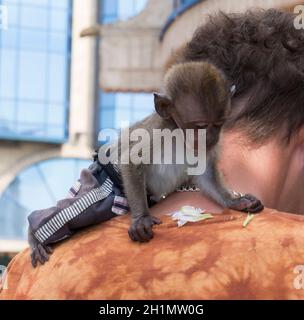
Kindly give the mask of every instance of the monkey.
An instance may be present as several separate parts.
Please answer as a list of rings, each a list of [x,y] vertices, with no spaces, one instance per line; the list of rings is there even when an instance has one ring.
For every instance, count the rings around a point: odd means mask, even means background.
[[[206,145],[207,159],[206,170],[204,174],[190,177],[186,172],[187,164],[136,164],[120,165],[120,169],[125,193],[127,197],[131,215],[131,224],[128,232],[130,237],[133,241],[146,242],[153,238],[152,226],[161,223],[160,219],[150,215],[147,200],[147,192],[159,200],[163,194],[170,194],[181,185],[188,183],[197,185],[202,192],[222,206],[241,211],[256,213],[263,209],[262,202],[252,195],[248,194],[237,196],[225,186],[222,176],[217,167],[219,148],[219,141],[221,130],[231,110],[229,85],[223,73],[210,62],[186,62],[173,65],[165,75],[164,84],[164,93],[154,93],[155,112],[143,121],[136,124],[130,129],[144,128],[150,132],[154,129],[166,129],[173,130],[177,128],[182,130],[193,129],[195,133],[195,142],[197,143],[197,129],[206,129]],[[198,146],[194,144],[196,150]]]
[[[148,195],[152,197],[157,203],[163,196],[171,193],[181,186],[187,184],[195,184],[201,192],[222,206],[241,211],[256,213],[262,210],[264,206],[257,198],[249,194],[238,196],[227,188],[217,166],[220,144],[220,135],[223,127],[231,110],[231,86],[223,73],[214,65],[205,61],[198,62],[184,62],[172,66],[165,75],[162,93],[154,93],[154,104],[155,110],[151,115],[128,128],[132,134],[137,129],[145,129],[151,137],[155,129],[174,131],[178,129],[184,134],[187,129],[192,129],[194,133],[193,144],[185,147],[192,149],[197,156],[199,145],[199,129],[206,129],[206,171],[197,175],[189,174],[188,170],[192,165],[188,162],[178,163],[177,158],[178,154],[173,153],[172,163],[164,163],[165,153],[163,149],[163,143],[148,145],[150,153],[143,149],[125,149],[120,140],[111,149],[111,153],[116,151],[120,154],[136,152],[142,156],[143,161],[139,163],[117,163],[118,168],[122,182],[123,189],[130,210],[131,220],[128,234],[132,241],[147,242],[153,238],[153,226],[162,223],[160,219],[149,214]],[[48,260],[52,250],[51,246],[40,243],[29,229],[28,239],[31,249],[32,266],[36,266],[39,261],[42,265]],[[161,163],[154,163],[151,159],[153,151],[160,155]],[[107,148],[100,147],[97,160],[102,160]],[[130,146],[134,148],[135,142],[128,136]],[[176,146],[172,146],[172,151],[178,152]],[[104,213],[95,212],[96,215]]]

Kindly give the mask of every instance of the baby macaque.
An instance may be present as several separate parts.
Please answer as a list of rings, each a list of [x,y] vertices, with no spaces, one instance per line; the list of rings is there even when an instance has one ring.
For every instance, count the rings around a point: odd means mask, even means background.
[[[131,214],[131,225],[129,229],[129,235],[132,240],[143,242],[149,241],[153,236],[152,226],[161,223],[159,219],[150,215],[148,201],[151,197],[156,201],[160,200],[163,196],[171,193],[181,186],[187,184],[196,185],[202,193],[214,200],[222,206],[241,211],[254,213],[262,210],[263,206],[260,201],[251,195],[237,196],[226,188],[217,167],[217,161],[221,129],[230,112],[230,103],[231,91],[230,86],[222,72],[213,65],[207,62],[187,62],[174,65],[167,72],[164,81],[164,93],[154,93],[155,112],[146,118],[127,129],[129,133],[126,139],[122,135],[116,142],[101,147],[98,154],[98,166],[105,169],[107,163],[102,160],[111,158],[112,153],[120,155],[120,160],[127,157],[130,161],[114,161],[120,175],[118,184],[112,176],[113,184],[122,185],[121,192],[126,197]],[[41,241],[41,237],[59,234],[55,237],[57,242],[73,233],[77,229],[101,221],[105,221],[115,216],[97,205],[96,209],[85,204],[93,200],[89,193],[84,195],[87,200],[77,200],[74,204],[74,208],[65,209],[64,202],[71,206],[72,200],[61,201],[59,207],[34,212],[32,217],[38,224],[46,220],[39,228],[42,232],[39,237],[39,231],[33,232],[30,227],[28,237],[31,250],[32,265],[35,267],[39,261],[43,265],[52,252],[51,241],[45,242]],[[159,140],[155,132],[171,133],[171,143],[165,140],[167,136]],[[193,167],[195,158],[199,160],[205,159],[204,166]],[[96,189],[101,193],[110,194],[111,190],[101,187]],[[178,138],[182,138],[182,149],[177,142]],[[70,216],[74,209],[77,218]],[[176,133],[175,145],[172,138],[175,131]],[[66,217],[65,224],[59,225]],[[82,190],[86,190],[87,186],[83,186]],[[144,134],[136,136],[137,132]],[[69,210],[65,216],[64,210]],[[206,135],[202,139],[204,131]],[[135,141],[141,138],[141,142]]]
[[[221,71],[208,62],[184,62],[171,67],[166,74],[164,84],[164,94],[154,93],[155,108],[156,112],[147,118],[131,127],[130,131],[140,128],[147,129],[151,136],[154,129],[166,129],[173,130],[179,128],[183,133],[188,129],[193,129],[194,135],[193,150],[197,152],[199,140],[199,129],[206,129],[206,169],[203,174],[192,175],[187,172],[189,165],[186,161],[182,164],[175,162],[169,164],[163,163],[157,164],[151,163],[139,163],[119,164],[125,193],[127,197],[131,213],[131,225],[129,229],[129,235],[132,240],[142,242],[149,241],[153,236],[152,225],[162,223],[159,219],[150,215],[147,200],[147,193],[158,200],[164,195],[174,192],[179,186],[189,183],[198,186],[202,193],[208,196],[222,206],[241,211],[256,213],[262,210],[263,206],[260,201],[250,194],[237,197],[226,188],[217,167],[218,142],[220,137],[221,129],[230,111],[230,102],[231,92],[230,87]],[[157,146],[147,155],[140,151],[143,158],[151,160],[151,152],[159,152],[162,160],[165,156],[162,145]],[[134,142],[129,141],[131,147]],[[125,151],[121,149],[121,155]],[[180,156],[176,153],[175,157]]]

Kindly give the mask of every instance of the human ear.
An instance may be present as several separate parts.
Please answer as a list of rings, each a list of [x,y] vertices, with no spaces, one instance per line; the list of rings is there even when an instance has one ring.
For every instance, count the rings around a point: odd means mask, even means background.
[[[163,118],[165,119],[169,119],[171,116],[173,107],[173,103],[171,99],[167,95],[154,92],[154,103],[156,112]]]

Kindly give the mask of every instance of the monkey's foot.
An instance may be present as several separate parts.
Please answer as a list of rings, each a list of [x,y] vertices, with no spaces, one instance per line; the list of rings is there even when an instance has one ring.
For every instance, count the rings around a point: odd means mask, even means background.
[[[35,248],[32,249],[31,258],[31,262],[34,268],[36,267],[38,262],[43,265],[45,262],[49,260],[49,255],[52,254],[53,251],[51,247],[49,246],[43,246],[42,244],[38,244]]]
[[[245,194],[245,195],[238,198],[233,199],[229,208],[232,209],[240,211],[248,212],[252,213],[256,213],[261,211],[264,209],[264,205],[257,198],[250,194]]]
[[[133,220],[131,225],[128,231],[130,237],[133,241],[146,242],[152,239],[153,237],[153,233],[152,229],[153,225],[162,223],[160,222],[162,221],[158,218],[150,215],[145,215]]]

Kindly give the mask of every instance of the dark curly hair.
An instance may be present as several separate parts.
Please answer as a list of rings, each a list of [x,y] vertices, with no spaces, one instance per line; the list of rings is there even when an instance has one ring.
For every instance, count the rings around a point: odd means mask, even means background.
[[[304,124],[304,30],[294,28],[295,15],[289,12],[272,9],[268,10],[253,10],[237,14],[226,14],[221,12],[209,18],[208,22],[197,29],[192,38],[184,47],[177,51],[169,64],[189,61],[208,60],[224,72],[231,83],[236,85],[236,92],[232,100],[232,108],[241,99],[246,99],[245,106],[239,110],[236,106],[227,124],[228,129],[236,126],[243,129],[252,141],[261,143],[271,137],[274,133],[281,132],[288,141]]]

